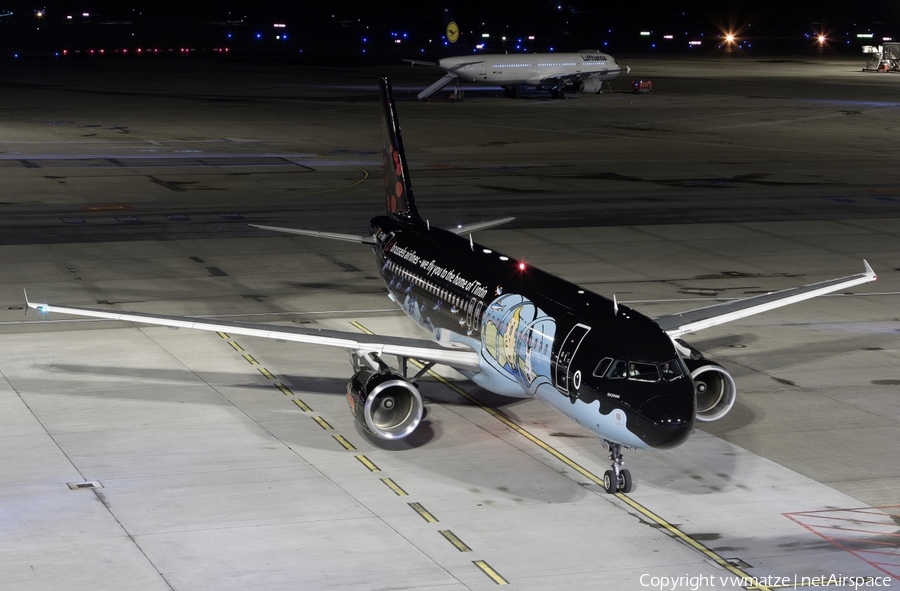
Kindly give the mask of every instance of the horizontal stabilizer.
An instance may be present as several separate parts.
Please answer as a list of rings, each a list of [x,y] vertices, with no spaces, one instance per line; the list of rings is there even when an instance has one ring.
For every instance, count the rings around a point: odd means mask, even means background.
[[[402,61],[409,63],[412,65],[418,65],[432,67],[439,67],[437,62],[432,62],[420,60],[408,59],[403,59]]]
[[[429,97],[440,90],[449,83],[457,78],[457,76],[453,74],[446,74],[445,76],[424,90],[420,92],[417,96],[418,99],[423,100]]]
[[[500,219],[478,222],[470,224],[461,225],[451,228],[447,228],[447,230],[458,235],[466,234],[502,225],[513,221],[516,217],[506,217]]]
[[[300,235],[320,238],[324,238],[358,243],[375,244],[374,238],[370,236],[357,235],[334,233],[319,231],[315,231],[287,228],[267,226],[261,225],[247,224],[248,227],[271,231]]]

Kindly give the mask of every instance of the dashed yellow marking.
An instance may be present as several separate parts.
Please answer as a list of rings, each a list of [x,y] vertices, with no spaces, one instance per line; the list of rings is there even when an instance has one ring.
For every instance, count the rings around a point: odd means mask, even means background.
[[[428,511],[418,502],[408,503],[408,505],[420,515],[426,522],[431,523],[436,523],[440,521],[435,517]]]
[[[230,338],[228,334],[224,332],[219,331],[215,334],[218,334],[221,338],[226,339]]]
[[[408,496],[408,493],[404,490],[398,485],[390,478],[382,478],[381,481],[387,486],[398,496]]]
[[[234,341],[229,341],[229,345],[237,351],[239,352],[243,351],[243,349],[239,344]]]
[[[249,354],[244,354],[243,357],[252,365],[259,365],[259,362]]]
[[[472,562],[498,585],[507,585],[510,583],[486,562],[487,561],[480,560],[476,561]]]
[[[294,399],[293,402],[296,405],[302,410],[306,412],[312,412],[312,409],[303,402],[302,400],[298,399]]]
[[[495,418],[589,480],[604,487],[603,479],[580,465],[559,451],[526,430],[497,410],[486,406],[468,393],[432,370],[428,370],[428,374],[438,381]],[[644,516],[654,521],[673,536],[699,552],[723,568],[747,581],[752,581],[753,577],[740,568],[732,564],[716,552],[696,540],[623,493],[616,493],[616,497]],[[354,321],[352,325],[362,332],[370,335],[374,333],[359,323]],[[772,587],[759,585],[746,588],[760,591],[770,591]],[[424,366],[410,358],[411,363],[420,368]],[[477,560],[475,564],[493,578],[480,564]],[[504,582],[497,584],[508,584],[500,577]]]
[[[352,451],[356,450],[355,446],[346,439],[341,435],[334,435],[333,438],[347,450]]]
[[[269,379],[275,379],[275,376],[269,372],[266,368],[261,367],[256,369],[264,376]]]
[[[288,396],[292,396],[293,392],[283,384],[281,383],[276,383],[275,385],[284,395]]]
[[[316,416],[312,418],[321,427],[325,430],[333,430],[333,428],[325,419],[320,416]]]
[[[360,462],[372,472],[381,472],[380,468],[376,465],[364,455],[356,455],[356,459]]]
[[[439,533],[458,549],[461,552],[468,552],[473,551],[465,543],[450,530],[440,530]]]

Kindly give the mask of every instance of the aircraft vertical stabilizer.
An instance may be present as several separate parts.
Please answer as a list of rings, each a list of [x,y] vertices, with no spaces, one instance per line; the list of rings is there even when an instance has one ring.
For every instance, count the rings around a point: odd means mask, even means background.
[[[401,134],[390,83],[386,77],[382,77],[380,81],[380,91],[382,111],[383,145],[383,153],[386,199],[386,212],[393,218],[404,222],[421,224],[423,222],[416,209],[412,188],[408,172],[408,167],[403,146]]]
[[[451,56],[458,56],[471,53],[473,49],[469,44],[462,39],[463,35],[455,19],[452,11],[448,8],[442,8],[442,14],[445,28],[444,35],[447,42],[447,54]]]

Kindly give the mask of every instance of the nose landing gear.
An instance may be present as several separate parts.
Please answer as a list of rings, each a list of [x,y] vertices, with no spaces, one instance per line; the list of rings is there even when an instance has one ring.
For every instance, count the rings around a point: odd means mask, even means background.
[[[628,493],[632,492],[632,478],[629,470],[622,468],[624,461],[621,451],[622,445],[608,440],[604,440],[604,444],[610,451],[609,459],[612,461],[612,470],[607,470],[604,474],[604,487],[607,493],[614,494],[617,492]]]

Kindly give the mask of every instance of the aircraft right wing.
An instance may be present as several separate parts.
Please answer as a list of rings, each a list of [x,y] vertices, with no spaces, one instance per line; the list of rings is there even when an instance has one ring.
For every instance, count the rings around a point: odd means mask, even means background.
[[[44,313],[48,312],[165,326],[175,328],[184,328],[298,342],[340,348],[362,356],[371,353],[382,355],[393,355],[446,365],[452,368],[478,372],[480,367],[478,353],[469,348],[447,348],[431,340],[410,338],[360,334],[342,331],[312,329],[294,326],[282,326],[226,321],[189,317],[167,316],[133,312],[116,312],[87,308],[59,306],[28,301],[26,293],[26,302],[29,307]]]
[[[313,237],[333,239],[338,240],[358,243],[375,244],[375,239],[371,236],[334,233],[329,232],[315,231],[261,225],[251,224],[245,224],[249,227],[265,230]]]
[[[673,338],[787,305],[876,280],[877,276],[869,264],[864,259],[865,272],[795,288],[787,289],[714,305],[679,313],[664,315],[653,319],[669,336]]]
[[[515,220],[515,217],[506,217],[499,219],[460,225],[445,229],[458,235],[466,234],[470,234],[473,232],[483,230],[505,224]]]

